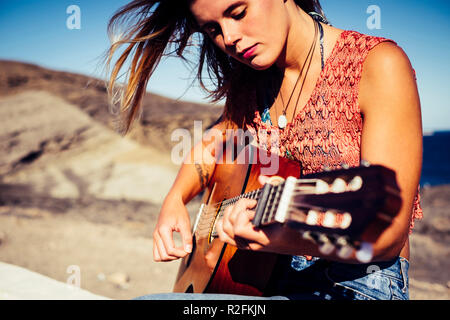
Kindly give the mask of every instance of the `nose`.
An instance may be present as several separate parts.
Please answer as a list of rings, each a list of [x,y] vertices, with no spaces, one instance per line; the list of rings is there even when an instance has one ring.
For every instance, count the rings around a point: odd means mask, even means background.
[[[224,43],[225,47],[231,47],[236,45],[237,43],[241,38],[240,34],[237,28],[231,23],[226,23],[220,28],[222,28]]]

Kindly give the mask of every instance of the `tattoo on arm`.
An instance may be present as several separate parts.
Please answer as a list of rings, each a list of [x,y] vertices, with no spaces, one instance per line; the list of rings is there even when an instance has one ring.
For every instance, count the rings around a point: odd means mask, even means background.
[[[209,172],[205,170],[204,169],[200,164],[196,163],[195,162],[195,167],[199,176],[202,190],[203,189],[207,186],[209,179]]]

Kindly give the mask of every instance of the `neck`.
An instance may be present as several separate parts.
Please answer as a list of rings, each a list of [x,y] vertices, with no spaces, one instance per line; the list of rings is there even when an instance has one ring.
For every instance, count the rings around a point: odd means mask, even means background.
[[[290,21],[291,21],[284,48],[276,63],[279,68],[284,70],[285,75],[289,77],[290,73],[294,79],[297,76],[305,63],[309,51],[314,40],[315,30],[315,22],[309,15],[299,8],[293,3],[293,8],[289,11]],[[315,56],[318,51],[316,49],[312,56]]]

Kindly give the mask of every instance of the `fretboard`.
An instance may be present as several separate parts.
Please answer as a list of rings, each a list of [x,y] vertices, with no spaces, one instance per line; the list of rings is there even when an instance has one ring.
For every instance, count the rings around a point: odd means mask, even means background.
[[[248,192],[235,197],[227,199],[215,205],[211,205],[204,208],[205,210],[200,218],[196,232],[197,237],[203,237],[211,235],[213,237],[218,237],[215,226],[211,229],[213,223],[222,217],[225,211],[229,206],[233,205],[241,199],[245,198],[259,201],[263,191],[263,188]],[[283,189],[282,184],[277,186],[268,186],[269,190],[267,195],[265,195],[265,204],[262,211],[260,212],[261,216],[260,220],[262,225],[266,225],[275,222],[275,214],[281,195]]]
[[[283,223],[286,219],[287,214],[290,208],[291,198],[294,193],[302,190],[311,192],[314,187],[311,187],[318,181],[315,179],[297,179],[293,177],[289,177],[283,182],[277,185],[266,184],[263,188],[248,192],[235,197],[224,200],[222,202],[205,206],[199,214],[199,220],[196,226],[196,235],[198,238],[209,237],[207,236],[217,237],[217,233],[215,229],[215,222],[222,217],[227,207],[233,205],[242,198],[253,199],[259,201],[255,209],[255,216],[252,222],[257,227],[268,225],[277,222]]]

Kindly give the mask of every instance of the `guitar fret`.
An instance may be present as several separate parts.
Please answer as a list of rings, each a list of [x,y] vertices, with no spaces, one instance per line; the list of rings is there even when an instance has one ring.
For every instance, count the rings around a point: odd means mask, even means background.
[[[262,221],[263,223],[267,223],[269,220],[270,216],[270,212],[272,205],[271,207],[271,202],[273,194],[275,188],[273,187],[271,187],[266,206],[264,209],[264,211]]]
[[[267,204],[264,208],[262,215],[261,222],[261,224],[264,224],[265,223],[266,215]],[[269,195],[267,197],[267,202],[265,203],[268,203],[270,199],[269,200],[270,196],[270,192]]]
[[[200,220],[197,225],[195,233],[198,238],[207,237],[210,233],[210,229],[214,220],[214,216],[218,219],[222,217],[225,210],[228,206],[233,205],[239,200],[243,198],[254,199],[258,199],[260,192],[260,190],[253,190],[253,191],[236,196],[225,200],[220,203],[214,205],[210,205],[213,210],[208,210],[208,208],[203,208],[203,214]],[[217,237],[218,235],[214,228],[211,233],[211,237]],[[220,207],[218,211],[216,207]]]
[[[269,215],[267,221],[269,223],[273,220],[272,218],[274,214],[275,205],[277,200],[278,190],[278,186],[275,186],[274,189],[274,194],[273,201],[270,206],[270,210]]]
[[[276,195],[275,202],[273,205],[273,209],[271,215],[271,221],[274,221],[275,219],[275,215],[278,208],[279,201],[281,197],[282,187],[280,186],[278,186]]]
[[[275,215],[275,211],[277,200],[279,193],[279,189],[277,185],[275,194],[274,199],[274,201],[271,206],[268,222],[273,221],[274,215]]]

